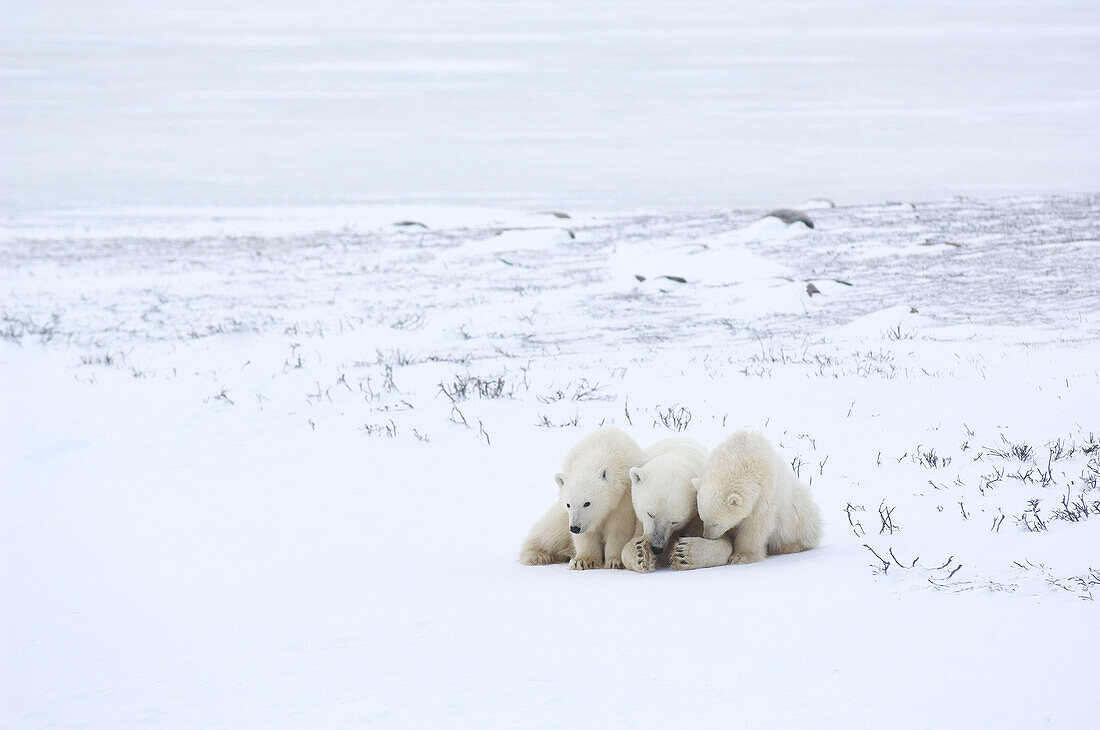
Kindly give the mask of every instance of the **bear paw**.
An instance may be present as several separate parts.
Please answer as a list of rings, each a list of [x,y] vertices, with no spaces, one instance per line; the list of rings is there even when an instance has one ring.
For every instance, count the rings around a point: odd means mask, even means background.
[[[688,538],[681,538],[676,543],[669,558],[669,566],[677,570],[683,570],[692,569],[697,567],[695,558],[693,554],[691,542]]]
[[[568,568],[571,570],[582,570],[595,569],[601,567],[600,561],[593,559],[582,559],[575,557],[570,560]]]
[[[621,559],[617,557],[613,557],[608,559],[606,563],[605,568],[612,569],[623,569],[626,567]]]
[[[734,553],[730,560],[730,564],[749,564],[763,561],[765,558],[765,554],[755,553]]]
[[[520,562],[525,565],[549,565],[557,562],[554,556],[547,552],[539,550],[533,550],[522,553],[520,557]]]
[[[644,573],[648,573],[653,572],[656,568],[656,557],[653,552],[648,541],[643,536],[634,541],[630,547],[628,554],[633,557],[632,565],[628,566],[633,570]]]

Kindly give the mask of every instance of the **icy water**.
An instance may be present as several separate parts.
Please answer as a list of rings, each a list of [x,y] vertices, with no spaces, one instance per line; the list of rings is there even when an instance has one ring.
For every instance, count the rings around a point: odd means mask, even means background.
[[[0,24],[0,211],[72,206],[398,202],[584,206],[608,209],[788,205],[816,195],[848,203],[1095,191],[1100,185],[1100,14],[1092,2],[940,2],[872,7],[853,2],[551,2],[260,2],[256,0],[170,3],[8,0]]]

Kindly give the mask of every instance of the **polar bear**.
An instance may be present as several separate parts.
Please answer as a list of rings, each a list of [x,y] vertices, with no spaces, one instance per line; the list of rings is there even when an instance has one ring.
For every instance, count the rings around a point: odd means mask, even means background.
[[[639,527],[634,538],[623,549],[622,557],[624,565],[629,569],[645,573],[654,571],[659,561],[666,562],[672,550],[665,552],[665,548],[674,545],[680,536],[702,536],[702,523],[698,516],[696,494],[691,480],[701,475],[709,451],[696,441],[684,438],[674,438],[660,441],[644,450],[647,460],[644,466],[630,469],[632,503]]]
[[[629,469],[644,464],[644,452],[629,435],[617,428],[609,426],[597,430],[577,443],[566,456],[562,471],[554,476],[559,489],[559,501],[534,526],[522,545],[520,561],[526,564],[547,564],[568,559],[570,569],[623,568],[622,549],[637,531],[631,499]]]
[[[728,437],[710,455],[701,476],[693,482],[696,488],[699,514],[703,524],[703,537],[682,537],[674,547],[669,565],[678,569],[702,568],[725,564],[742,564],[762,561],[767,554],[783,554],[807,550],[819,545],[822,530],[820,513],[809,492],[762,434],[742,429]]]

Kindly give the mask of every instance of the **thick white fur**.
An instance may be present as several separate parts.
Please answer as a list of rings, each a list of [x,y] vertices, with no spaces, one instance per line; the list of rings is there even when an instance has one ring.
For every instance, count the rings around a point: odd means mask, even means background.
[[[635,534],[636,522],[631,501],[629,470],[645,463],[644,452],[629,435],[614,427],[604,427],[585,437],[572,448],[565,458],[562,471],[554,476],[559,488],[559,500],[533,527],[521,547],[520,561],[526,564],[545,564],[569,560],[570,569],[622,568],[622,550]],[[570,532],[571,526],[580,530],[575,534]]]
[[[699,514],[704,526],[703,537],[686,537],[679,540],[670,559],[672,567],[684,569],[759,562],[768,554],[792,553],[810,549],[819,545],[821,534],[821,515],[806,485],[801,483],[763,435],[743,429],[731,435],[710,454],[702,474],[695,482]]]
[[[682,438],[661,440],[644,450],[647,460],[643,467],[630,469],[632,504],[639,528],[633,540],[624,547],[622,557],[624,565],[629,569],[645,573],[654,571],[658,564],[667,564],[672,548],[681,536],[702,536],[702,524],[698,516],[696,492],[691,480],[701,475],[708,453],[707,449],[694,440]]]
[[[541,519],[533,525],[522,545],[519,559],[521,563],[528,565],[544,565],[570,561],[574,554],[572,536],[569,531],[568,514],[556,501]]]

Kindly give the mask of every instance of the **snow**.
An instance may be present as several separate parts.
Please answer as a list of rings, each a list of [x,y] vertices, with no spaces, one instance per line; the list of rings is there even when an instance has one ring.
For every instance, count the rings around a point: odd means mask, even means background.
[[[1086,697],[1096,668],[1099,513],[1073,521],[1055,517],[1064,497],[1096,501],[1100,399],[1097,232],[1100,198],[1086,195],[815,209],[815,229],[760,220],[760,211],[557,216],[533,212],[334,208],[11,214],[0,232],[0,624],[0,714],[9,726],[512,726],[537,727],[736,722],[751,726],[889,722],[896,727],[1086,725],[1093,721]],[[570,444],[603,422],[622,426],[643,444],[679,432],[713,445],[740,425],[763,430],[810,484],[827,522],[821,548],[748,566],[649,574],[520,566],[515,560],[523,534],[554,498],[553,476]],[[1026,514],[1033,498],[1045,530]],[[685,278],[637,281],[639,273]]]
[[[261,0],[7,0],[0,36],[0,727],[541,727],[700,726],[1085,727],[1096,723],[1088,699],[1098,667],[1100,572],[1100,196],[1100,20],[1093,0],[924,2],[585,2]],[[556,496],[552,478],[573,442],[610,422],[645,444],[675,434],[713,445],[739,426],[762,430],[810,486],[826,521],[822,547],[753,565],[653,574],[518,565],[519,542]],[[765,215],[792,206],[809,214],[814,228]]]
[[[808,197],[826,197],[840,204],[1096,191],[1100,156],[1095,120],[1100,112],[1100,23],[1093,0],[941,0],[877,6],[851,0],[732,3],[727,0],[519,3],[502,0],[377,0],[366,6],[354,0],[192,0],[153,4],[136,0],[6,0],[0,41],[0,200],[23,211],[81,206],[256,205],[404,202],[609,210],[789,206]]]

